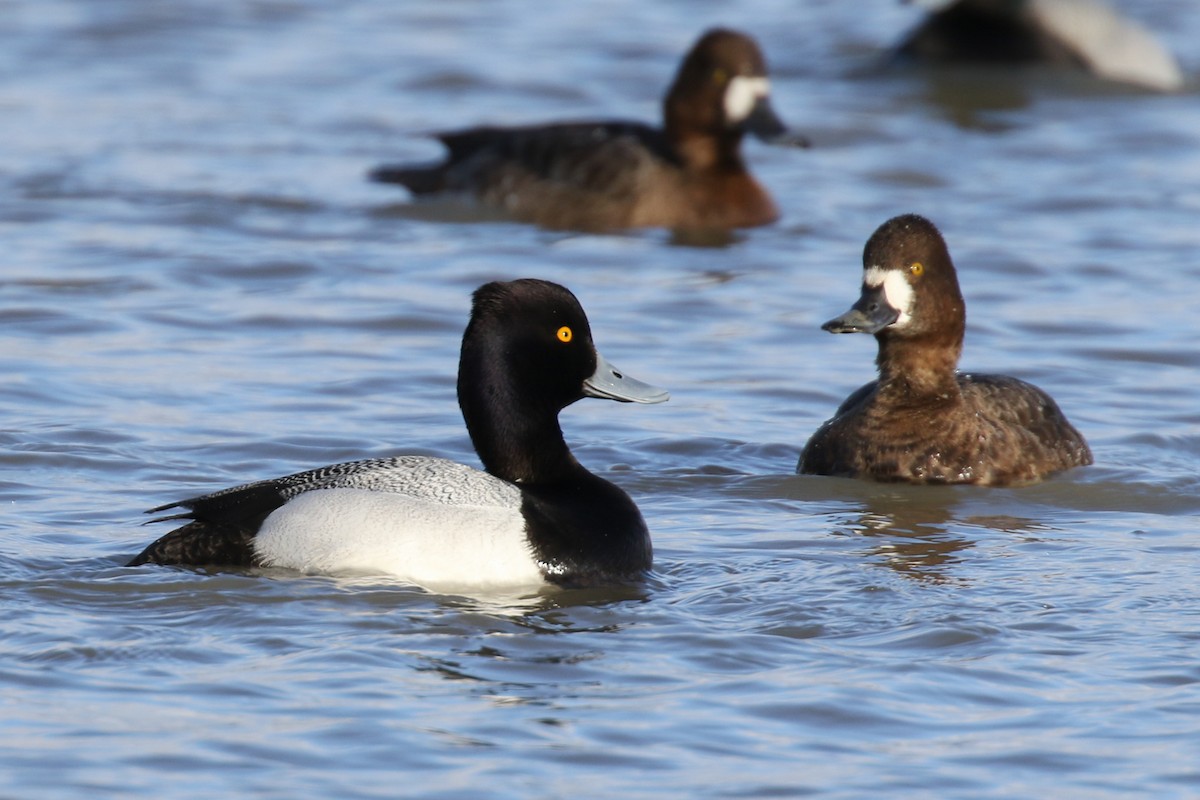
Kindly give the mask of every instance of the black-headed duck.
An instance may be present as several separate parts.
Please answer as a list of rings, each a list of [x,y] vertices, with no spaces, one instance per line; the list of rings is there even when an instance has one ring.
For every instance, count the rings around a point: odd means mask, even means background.
[[[1050,64],[1084,69],[1103,79],[1160,91],[1177,91],[1183,86],[1183,75],[1177,60],[1149,31],[1135,21],[1122,16],[1100,0],[910,0],[932,12],[897,46],[896,53],[899,57],[937,64]]]
[[[596,350],[586,315],[573,294],[555,283],[528,279],[484,285],[475,292],[472,313],[463,338],[458,377],[459,403],[473,443],[486,471],[440,458],[405,456],[349,462],[233,488],[151,509],[151,513],[182,507],[182,513],[164,518],[191,520],[148,546],[129,566],[146,564],[286,568],[321,574],[367,573],[392,575],[430,589],[463,590],[545,585],[574,586],[626,581],[650,568],[652,549],[647,527],[636,505],[622,489],[588,471],[571,455],[559,426],[558,411],[586,396],[638,403],[662,403],[669,394],[617,371]]]

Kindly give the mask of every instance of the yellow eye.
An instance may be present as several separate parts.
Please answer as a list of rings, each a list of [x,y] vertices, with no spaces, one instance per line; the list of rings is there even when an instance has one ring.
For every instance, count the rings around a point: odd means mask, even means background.
[[[910,274],[914,276],[914,277],[918,277],[922,275],[924,270],[923,264],[919,262],[914,262],[909,268]]]
[[[725,82],[727,78],[727,74],[725,70],[721,68],[716,68],[713,73],[713,78],[716,83],[721,84]]]
[[[568,326],[563,326],[558,329],[556,336],[562,343],[568,343],[572,341],[573,337],[573,330]]]

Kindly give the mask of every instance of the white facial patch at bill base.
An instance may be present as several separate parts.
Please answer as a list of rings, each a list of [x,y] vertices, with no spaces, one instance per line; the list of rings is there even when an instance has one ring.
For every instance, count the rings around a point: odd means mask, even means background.
[[[898,270],[887,270],[877,267],[870,267],[864,270],[863,283],[868,287],[874,289],[882,286],[885,299],[890,306],[899,312],[898,319],[889,326],[899,328],[907,325],[911,318],[911,314],[914,292],[904,273]]]
[[[734,76],[730,81],[726,89],[724,97],[724,107],[727,124],[735,125],[746,119],[750,114],[759,100],[769,95],[769,78],[763,77]]]

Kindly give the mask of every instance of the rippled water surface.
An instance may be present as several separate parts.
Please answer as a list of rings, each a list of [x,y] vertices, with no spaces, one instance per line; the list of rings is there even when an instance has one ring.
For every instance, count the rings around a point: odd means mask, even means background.
[[[1200,795],[1200,496],[1200,356],[1200,113],[1194,91],[1157,97],[1063,75],[948,75],[871,69],[918,12],[891,0],[856,3],[510,2],[18,0],[0,3],[0,464],[0,588],[0,797],[666,797],[1191,797]],[[455,362],[471,290],[487,279],[543,276],[570,285],[589,311],[598,345],[617,365],[674,393],[663,407],[582,402],[562,414],[568,438],[582,462],[625,487],[640,504],[656,539],[656,571],[640,586],[623,590],[471,599],[439,596],[380,580],[123,568],[122,563],[164,529],[141,527],[141,509],[224,486],[357,457],[419,451],[476,463],[454,401]],[[660,230],[608,236],[562,234],[410,207],[403,191],[363,180],[373,164],[438,155],[420,131],[471,124],[595,116],[652,119],[681,54],[704,27],[718,22],[757,34],[773,67],[776,109],[815,142],[808,152],[748,145],[748,160],[783,208],[783,220],[720,247],[684,247]],[[970,309],[964,368],[1012,373],[1046,387],[1092,443],[1098,464],[1022,489],[892,487],[792,474],[800,445],[848,393],[873,375],[874,342],[818,330],[857,297],[862,242],[892,214],[924,212],[945,231]],[[1189,0],[1124,4],[1162,34],[1194,77],[1200,18]]]

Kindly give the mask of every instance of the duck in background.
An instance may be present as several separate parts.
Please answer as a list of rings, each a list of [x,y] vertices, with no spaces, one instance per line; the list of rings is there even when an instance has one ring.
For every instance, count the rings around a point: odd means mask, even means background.
[[[893,218],[879,227],[864,246],[862,294],[851,310],[821,326],[831,333],[871,333],[877,338],[879,379],[856,390],[812,436],[803,450],[796,470],[801,473],[916,483],[1000,485],[1033,483],[1055,472],[1092,463],[1092,454],[1082,435],[1067,421],[1054,400],[1038,387],[1009,376],[957,373],[965,329],[965,307],[953,264],[941,234],[930,221],[913,213]]]
[[[184,512],[160,519],[190,521],[152,543],[128,564],[285,568],[320,574],[387,574],[436,591],[472,591],[551,585],[569,587],[622,582],[636,578],[651,567],[651,541],[638,507],[622,489],[588,471],[571,455],[559,426],[558,411],[586,396],[641,404],[667,401],[668,392],[640,382],[614,368],[596,350],[586,315],[574,295],[560,285],[538,280],[487,283],[474,293],[471,317],[463,337],[458,377],[458,397],[468,432],[486,471],[440,458],[409,456],[354,461],[236,487],[150,509],[150,514],[181,507]]]
[[[600,231],[645,227],[724,230],[766,225],[780,216],[772,198],[747,169],[740,148],[746,132],[772,143],[806,147],[807,141],[789,131],[772,108],[766,62],[756,42],[748,35],[723,28],[706,32],[687,54],[664,100],[662,129],[631,121],[581,122],[515,127],[481,127],[435,134],[449,151],[444,161],[431,165],[380,166],[369,174],[373,181],[401,184],[418,197],[451,193],[469,196],[484,207],[500,210],[515,219],[549,228]]]
[[[930,12],[927,17],[896,49],[895,54],[902,58],[937,64],[1054,64],[1083,68],[1104,79],[1164,92],[1181,90],[1184,83],[1182,71],[1174,56],[1146,29],[1099,0],[905,0]]]

